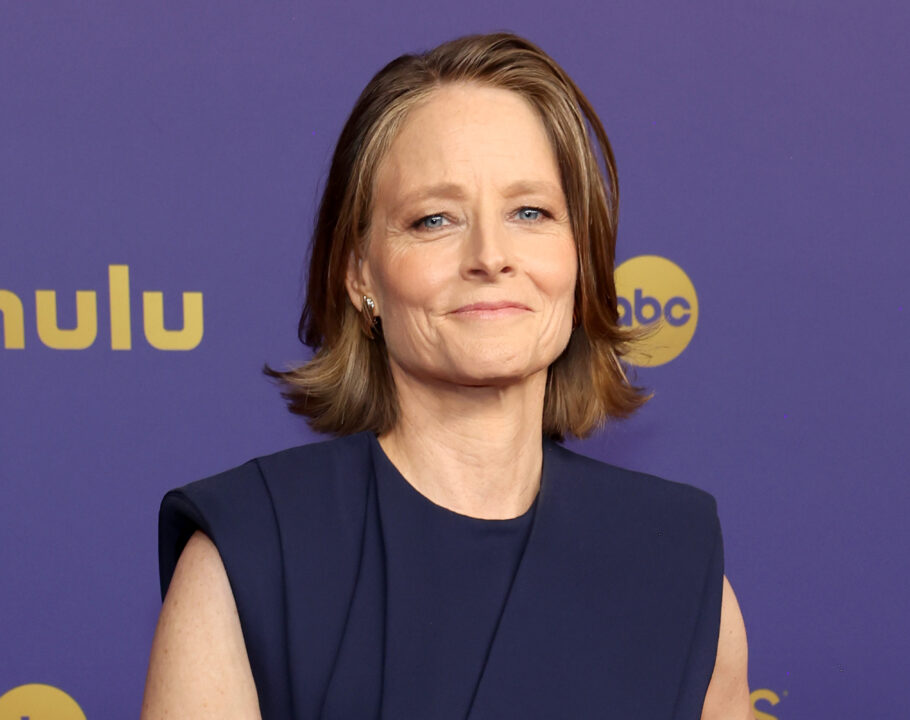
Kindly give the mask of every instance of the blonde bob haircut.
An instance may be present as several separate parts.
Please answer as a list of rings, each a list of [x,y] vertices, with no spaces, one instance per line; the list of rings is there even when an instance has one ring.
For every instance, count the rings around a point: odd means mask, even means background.
[[[342,436],[367,430],[382,434],[398,423],[399,406],[380,325],[373,324],[351,303],[344,284],[350,257],[360,258],[368,235],[374,183],[378,168],[409,111],[444,84],[469,82],[510,90],[522,96],[539,114],[556,154],[576,247],[579,271],[575,294],[574,327],[566,349],[549,367],[543,414],[543,432],[560,441],[568,434],[583,438],[612,418],[626,417],[649,399],[642,389],[631,384],[620,360],[636,335],[620,325],[613,273],[618,207],[618,188],[614,157],[606,133],[592,106],[562,68],[536,45],[514,34],[504,32],[460,37],[421,54],[403,54],[376,74],[361,93],[339,137],[318,211],[312,241],[306,301],[299,321],[298,337],[316,353],[309,362],[282,372],[265,365],[264,373],[278,380],[291,411],[306,416],[313,430]],[[603,161],[603,172],[594,147]]]

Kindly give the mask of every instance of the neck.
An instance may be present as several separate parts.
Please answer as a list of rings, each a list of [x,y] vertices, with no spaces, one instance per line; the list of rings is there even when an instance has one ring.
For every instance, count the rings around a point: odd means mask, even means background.
[[[432,502],[464,515],[487,519],[516,518],[529,509],[539,489],[542,464],[542,419],[546,377],[546,369],[519,382],[505,386],[470,387],[439,383],[433,384],[418,380],[393,364],[392,372],[398,394],[400,414],[397,426],[378,438],[382,448],[407,481]]]

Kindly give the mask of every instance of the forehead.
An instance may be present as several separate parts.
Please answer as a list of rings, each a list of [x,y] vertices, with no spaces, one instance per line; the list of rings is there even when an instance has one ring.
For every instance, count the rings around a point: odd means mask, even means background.
[[[378,169],[376,180],[379,199],[406,196],[423,187],[445,183],[464,184],[466,189],[480,185],[497,187],[513,186],[517,183],[560,185],[557,159],[541,118],[529,102],[516,92],[482,85],[460,83],[446,85],[438,89],[409,112]]]

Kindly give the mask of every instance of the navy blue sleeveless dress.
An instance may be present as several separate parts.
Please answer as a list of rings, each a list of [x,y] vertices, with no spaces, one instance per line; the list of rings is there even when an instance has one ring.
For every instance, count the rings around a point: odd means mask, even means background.
[[[546,439],[540,493],[525,514],[508,520],[484,520],[454,513],[422,496],[394,467],[371,432],[285,450],[168,492],[159,514],[159,554],[162,597],[166,592],[182,548],[196,528],[206,532],[219,549],[236,601],[263,719],[362,720],[616,718],[620,720],[698,720],[716,656],[723,576],[723,546],[714,496],[694,487],[614,467],[571,452]]]

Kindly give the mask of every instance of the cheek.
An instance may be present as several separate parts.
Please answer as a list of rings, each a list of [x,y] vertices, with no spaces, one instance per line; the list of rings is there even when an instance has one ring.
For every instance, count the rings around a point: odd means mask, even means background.
[[[381,294],[385,306],[391,311],[409,313],[431,313],[438,303],[442,290],[450,280],[445,270],[446,264],[427,253],[412,250],[405,252],[390,254],[383,266],[380,276]]]
[[[436,356],[442,342],[438,327],[440,314],[446,311],[447,290],[452,287],[451,264],[430,249],[410,247],[402,250],[389,252],[375,268],[376,289],[380,300],[380,313],[388,351],[398,364],[407,366],[429,362],[429,358]]]
[[[537,263],[539,283],[543,292],[554,301],[563,301],[573,303],[577,277],[577,260],[575,247],[572,241],[564,243],[558,243],[550,248],[550,252],[541,254],[538,258]]]

